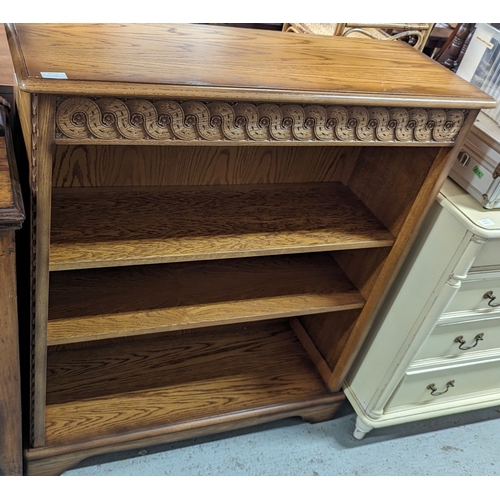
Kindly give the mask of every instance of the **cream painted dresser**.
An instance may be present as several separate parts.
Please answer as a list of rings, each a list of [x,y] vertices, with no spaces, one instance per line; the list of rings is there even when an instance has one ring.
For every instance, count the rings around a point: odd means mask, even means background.
[[[358,415],[354,436],[360,439],[373,428],[380,427],[470,410],[500,405],[500,210],[486,210],[451,179],[447,179],[430,212],[418,237],[371,330],[370,335],[347,378],[344,387],[345,393]]]

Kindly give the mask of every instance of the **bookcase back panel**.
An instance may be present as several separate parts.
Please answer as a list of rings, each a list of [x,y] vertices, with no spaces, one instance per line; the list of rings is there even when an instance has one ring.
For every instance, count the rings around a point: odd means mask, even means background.
[[[186,186],[284,183],[345,181],[355,163],[360,148],[317,146],[273,146],[265,147],[231,146],[103,146],[84,145],[70,146],[60,145],[56,147],[53,177],[53,187],[116,187],[139,186]]]

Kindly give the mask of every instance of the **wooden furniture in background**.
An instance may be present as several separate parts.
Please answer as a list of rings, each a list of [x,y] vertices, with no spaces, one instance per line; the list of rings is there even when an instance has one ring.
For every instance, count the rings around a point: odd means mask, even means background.
[[[456,72],[474,33],[475,23],[462,23],[457,25],[453,31],[449,36],[448,40],[444,43],[440,50],[433,56],[433,58],[452,71]]]
[[[214,26],[222,26],[243,28],[252,29],[256,29],[278,31],[282,31],[283,23],[201,23],[206,24]]]
[[[419,51],[423,51],[434,25],[433,23],[329,23],[283,23],[283,31],[306,34],[310,34],[364,38],[383,40],[404,40]]]
[[[15,231],[20,228],[24,218],[24,211],[11,133],[11,127],[8,116],[10,106],[6,100],[0,97],[0,475],[22,475],[23,470],[22,449],[20,368],[18,329],[16,266],[16,248]]]
[[[0,28],[0,95],[9,102],[12,107],[13,104],[14,71],[6,35],[4,30]]]
[[[448,39],[450,35],[454,29],[455,25],[448,23],[436,23],[433,28],[430,34],[424,49],[423,52],[432,58],[441,48]]]
[[[19,84],[17,99],[31,165],[32,221],[31,437],[26,456],[27,474],[55,474],[91,455],[184,439],[292,416],[314,421],[332,418],[343,397],[340,388],[376,311],[479,109],[496,105],[490,97],[406,45],[339,37],[287,36],[279,32],[196,25],[27,25],[8,25],[8,36]]]

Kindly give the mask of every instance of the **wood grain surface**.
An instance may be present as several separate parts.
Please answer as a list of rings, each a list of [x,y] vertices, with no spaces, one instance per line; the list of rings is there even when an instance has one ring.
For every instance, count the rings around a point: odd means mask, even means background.
[[[415,107],[494,107],[495,100],[419,52],[404,44],[350,38],[316,36],[212,26],[172,24],[31,24],[8,25],[8,36],[18,79],[23,90],[33,92],[110,95],[158,95],[208,99],[230,97],[236,99],[352,103],[374,105],[396,105],[409,98]],[[41,72],[63,72],[68,78],[58,79],[41,77]]]
[[[54,97],[42,95],[40,99],[32,97],[31,105],[32,113],[31,118],[32,134],[30,138],[31,154],[30,176],[31,204],[31,248],[32,254],[31,281],[33,302],[30,310],[32,324],[34,328],[31,339],[33,347],[31,357],[32,395],[31,393],[33,414],[32,425],[32,442],[34,446],[43,446],[45,438],[44,434],[45,430],[44,419],[46,380],[46,352],[49,286],[49,258],[50,244],[52,181],[52,170],[46,166],[52,164],[52,149],[50,141],[40,140],[39,137],[52,137],[54,132]]]
[[[6,35],[4,28],[0,24],[0,90],[4,91],[8,90],[9,93],[12,93],[12,88],[14,85],[14,68],[12,63],[12,59],[10,54],[9,47]]]
[[[50,253],[50,269],[55,270],[211,259],[320,251],[339,249],[391,246],[394,238],[349,189],[339,183],[255,186],[226,186],[206,188],[118,189],[68,189],[54,190],[52,209],[53,218]]]
[[[347,310],[334,313],[329,313],[303,316],[297,319],[308,335],[311,341],[316,347],[326,365],[333,371],[339,358],[344,351],[345,346],[360,315],[359,311],[351,310]],[[326,383],[331,383],[332,373],[330,371],[330,378],[326,380]],[[339,383],[337,378],[335,383]]]
[[[354,286],[345,277],[330,255],[321,253],[286,256],[239,259],[203,262],[60,272],[53,272],[50,279],[49,300],[48,345],[93,340],[104,338],[258,320],[363,307],[364,300]]]
[[[21,24],[7,26],[8,40],[19,84],[17,96],[30,164],[31,222],[31,387],[30,470],[54,470],[92,451],[205,435],[210,429],[254,424],[257,419],[309,412],[313,419],[331,415],[346,373],[363,342],[383,299],[480,108],[495,106],[494,99],[404,44],[193,25]],[[164,132],[181,138],[173,148],[164,137]],[[61,78],[41,74],[45,72],[64,72]],[[331,145],[320,141],[332,131]],[[448,138],[445,148],[431,142]],[[283,148],[268,147],[271,137]],[[302,152],[289,145],[301,143]]]
[[[7,155],[5,141],[3,137],[0,137],[0,217],[2,221],[6,221],[7,217],[4,215],[7,210],[12,210],[14,207],[14,195],[11,182],[10,168],[7,159]]]
[[[0,476],[19,476],[23,474],[22,444],[21,401],[19,334],[16,269],[16,242],[15,229],[19,229],[24,219],[24,208],[19,184],[10,124],[8,118],[8,109],[4,100],[0,96],[0,123],[4,137],[0,137]]]
[[[21,397],[20,371],[19,338],[17,308],[17,289],[16,278],[15,237],[14,230],[2,230],[0,225],[0,367],[0,476],[17,476],[22,475],[23,466],[22,457]]]
[[[59,146],[55,150],[53,187],[108,187],[226,185],[341,181],[347,179],[361,148],[354,147],[310,146],[293,147],[265,146],[258,147],[238,146],[213,147],[209,146],[145,146],[123,145],[119,146],[95,145]]]
[[[334,369],[328,385],[334,391],[339,390],[356,356],[360,350],[366,338],[385,297],[408,253],[428,210],[434,201],[460,150],[466,139],[466,131],[470,129],[478,112],[474,112],[469,115],[465,126],[451,151],[443,148],[432,158],[432,162],[425,178],[421,177],[420,190],[412,189],[408,191],[414,196],[405,201],[400,192],[396,199],[400,199],[403,203],[405,218],[398,223],[399,228],[396,240],[384,262],[378,268],[376,280],[371,284],[371,291],[366,303],[348,337],[344,337],[345,347],[337,358],[340,351],[336,348],[331,350],[330,366]],[[354,275],[348,270],[347,262],[339,263],[348,277]],[[402,185],[411,186],[405,180]],[[366,181],[361,183],[368,189]],[[376,203],[381,203],[380,198]]]
[[[411,202],[417,195],[435,159],[440,155],[446,154],[447,149],[433,148],[364,148],[361,152],[355,167],[351,172],[348,183],[350,188],[376,216],[394,235],[398,235],[404,226],[411,206]]]
[[[236,413],[216,415],[202,420],[189,421],[171,425],[167,424],[159,428],[146,428],[130,433],[118,434],[93,440],[25,450],[27,475],[59,475],[69,468],[74,467],[85,458],[110,453],[115,453],[133,449],[138,450],[161,444],[170,443],[199,438],[264,424],[268,422],[294,417],[301,417],[304,421],[314,423],[332,419],[342,407],[345,397],[342,392],[338,392],[283,404],[254,408]]]
[[[201,329],[193,335],[146,336],[136,341],[113,344],[109,347],[99,342],[89,344],[85,349],[49,351],[48,362],[46,425],[46,442],[49,446],[65,443],[71,443],[158,426],[170,425],[262,407],[289,403],[330,394],[289,326],[281,322],[230,326],[209,330]]]
[[[25,216],[24,211],[24,207],[18,175],[16,158],[14,150],[14,146],[9,118],[10,113],[7,103],[0,96],[0,126],[3,134],[0,138],[0,230],[5,229],[20,228]]]

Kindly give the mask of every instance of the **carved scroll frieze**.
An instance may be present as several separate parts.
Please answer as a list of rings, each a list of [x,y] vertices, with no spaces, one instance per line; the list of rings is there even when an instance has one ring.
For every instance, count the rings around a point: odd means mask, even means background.
[[[103,98],[69,97],[59,100],[56,118],[56,139],[114,141],[119,140],[200,141],[265,142],[394,142],[451,143],[461,128],[467,114],[466,110],[451,110],[415,108],[305,105],[297,104],[276,104],[270,103],[256,104],[245,102],[240,103],[160,100]]]

